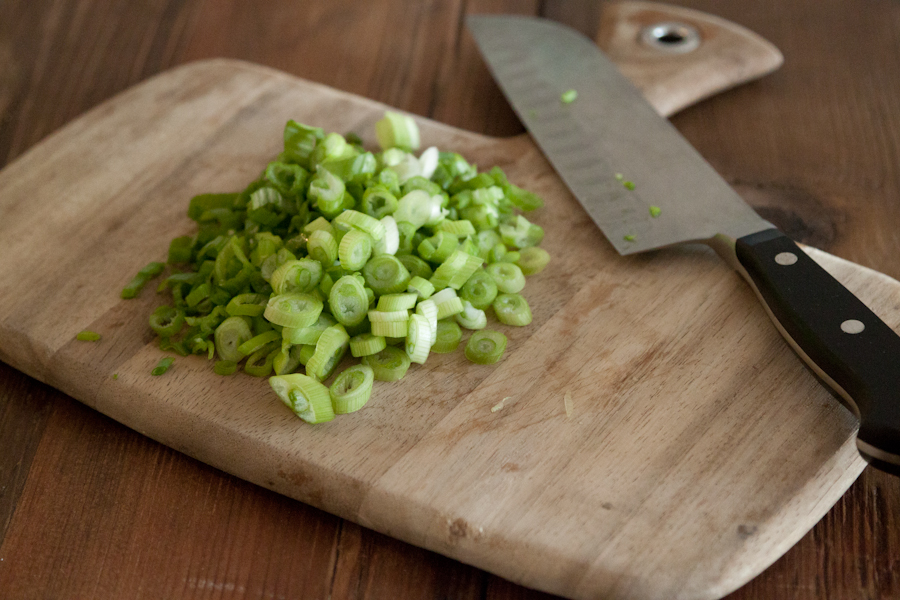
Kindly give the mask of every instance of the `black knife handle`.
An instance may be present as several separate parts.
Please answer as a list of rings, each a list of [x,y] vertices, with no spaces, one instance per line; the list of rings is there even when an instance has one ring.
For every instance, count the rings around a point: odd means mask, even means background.
[[[850,292],[806,254],[789,238],[776,229],[768,229],[737,239],[735,246],[735,254],[782,332],[798,353],[819,376],[844,398],[860,420],[856,443],[861,454],[873,467],[900,476],[900,337]]]

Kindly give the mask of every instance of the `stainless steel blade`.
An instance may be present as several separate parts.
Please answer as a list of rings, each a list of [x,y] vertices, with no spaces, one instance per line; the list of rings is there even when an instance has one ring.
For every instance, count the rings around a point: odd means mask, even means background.
[[[720,233],[735,238],[773,227],[750,208],[666,119],[658,115],[637,90],[591,40],[563,25],[535,17],[479,15],[467,18],[467,24],[493,74],[510,103],[559,175],[620,254],[629,254],[685,242],[706,240]],[[568,104],[560,97],[568,90],[576,90],[577,98]],[[657,218],[650,215],[651,205],[661,209]],[[634,183],[634,189],[625,188],[625,181]]]

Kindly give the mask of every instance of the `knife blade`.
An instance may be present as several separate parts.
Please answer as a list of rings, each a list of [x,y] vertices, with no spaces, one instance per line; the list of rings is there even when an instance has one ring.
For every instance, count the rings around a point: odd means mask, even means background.
[[[689,242],[709,245],[746,279],[780,333],[804,362],[840,396],[861,421],[855,440],[862,457],[877,468],[900,476],[900,337],[778,229],[760,217],[682,136],[673,125],[659,115],[591,40],[563,25],[535,17],[471,15],[466,23],[500,88],[557,173],[618,252],[627,255]]]

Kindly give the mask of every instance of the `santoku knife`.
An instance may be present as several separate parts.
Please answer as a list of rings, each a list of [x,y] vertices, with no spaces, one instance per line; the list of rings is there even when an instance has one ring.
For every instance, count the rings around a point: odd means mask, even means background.
[[[619,253],[625,255],[683,243],[709,244],[747,280],[783,337],[816,374],[845,400],[860,422],[856,443],[862,456],[879,469],[900,475],[900,337],[784,234],[753,211],[666,119],[662,118],[591,40],[561,24],[533,17],[472,15],[466,21],[489,67],[508,100],[559,175]]]

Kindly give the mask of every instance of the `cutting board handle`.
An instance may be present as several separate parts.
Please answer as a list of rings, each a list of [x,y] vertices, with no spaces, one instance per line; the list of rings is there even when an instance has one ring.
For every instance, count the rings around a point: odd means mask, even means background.
[[[714,94],[770,73],[783,64],[783,56],[775,46],[754,32],[727,20],[695,10],[650,2],[626,1],[607,4],[601,14],[600,25],[596,40],[601,49],[615,62],[624,75],[642,91],[645,97],[661,115],[669,116],[688,106]]]

